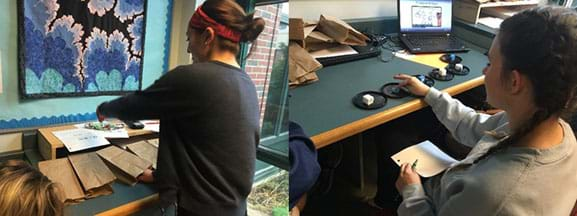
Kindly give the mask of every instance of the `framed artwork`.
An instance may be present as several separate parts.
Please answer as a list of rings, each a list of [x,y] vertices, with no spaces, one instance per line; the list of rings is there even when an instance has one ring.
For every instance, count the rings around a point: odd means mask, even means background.
[[[19,0],[18,4],[19,64],[19,82],[21,98],[36,98],[97,95],[115,95],[140,90],[141,85],[143,62],[146,13],[146,0]]]

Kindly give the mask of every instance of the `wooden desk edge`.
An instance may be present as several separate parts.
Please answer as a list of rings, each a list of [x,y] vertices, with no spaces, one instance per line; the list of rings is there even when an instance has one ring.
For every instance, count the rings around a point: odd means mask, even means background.
[[[137,200],[109,210],[96,214],[96,216],[107,216],[128,215],[133,214],[139,211],[158,203],[159,199],[159,198],[158,194],[154,194],[147,197]]]
[[[313,136],[311,139],[314,143],[316,148],[319,149],[326,146],[379,125],[395,119],[428,106],[423,99],[415,99],[400,105],[356,121]],[[443,91],[451,95],[455,95],[466,91],[481,85],[484,83],[484,76],[482,76],[445,89]]]

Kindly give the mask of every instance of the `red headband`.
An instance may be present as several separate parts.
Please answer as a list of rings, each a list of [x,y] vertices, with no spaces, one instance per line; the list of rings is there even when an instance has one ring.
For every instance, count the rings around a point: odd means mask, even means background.
[[[191,27],[204,30],[207,27],[212,27],[215,31],[216,34],[222,37],[230,40],[237,43],[240,41],[241,33],[234,30],[228,27],[217,22],[213,19],[208,16],[201,8],[203,6],[199,6],[191,18],[189,22],[189,27]]]

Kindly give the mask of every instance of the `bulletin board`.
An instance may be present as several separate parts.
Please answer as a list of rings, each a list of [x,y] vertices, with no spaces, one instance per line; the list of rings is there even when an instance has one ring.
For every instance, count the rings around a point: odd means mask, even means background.
[[[18,49],[19,79],[20,94],[21,98],[36,98],[123,94],[141,89],[144,47],[146,8],[147,0],[18,0],[18,23],[19,45]]]

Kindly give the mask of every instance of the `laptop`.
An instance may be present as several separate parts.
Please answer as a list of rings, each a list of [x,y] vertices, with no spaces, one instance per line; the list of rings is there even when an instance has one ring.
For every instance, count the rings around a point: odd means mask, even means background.
[[[398,12],[400,27],[399,35],[400,39],[406,46],[410,53],[435,53],[458,52],[468,51],[463,44],[456,39],[451,33],[452,23],[452,0],[398,0]]]

